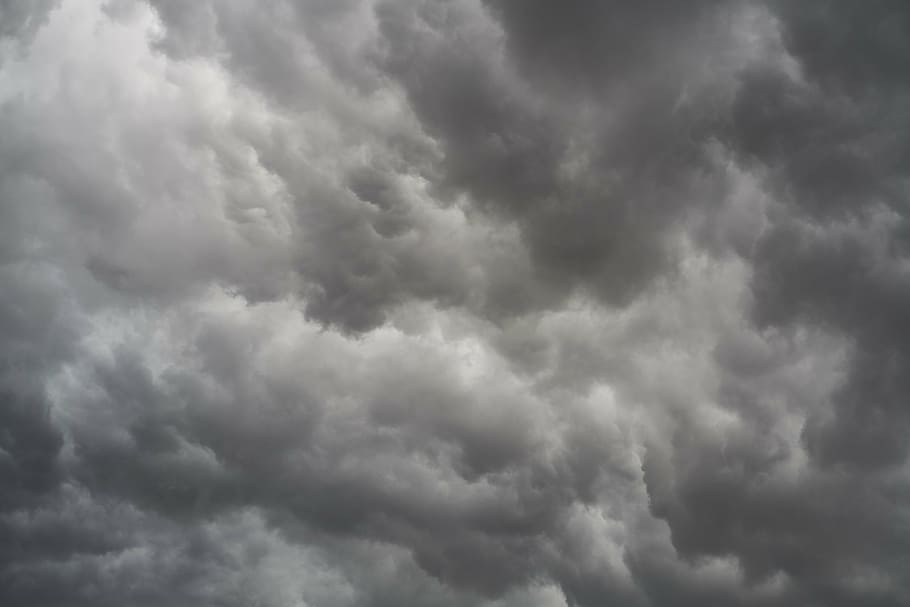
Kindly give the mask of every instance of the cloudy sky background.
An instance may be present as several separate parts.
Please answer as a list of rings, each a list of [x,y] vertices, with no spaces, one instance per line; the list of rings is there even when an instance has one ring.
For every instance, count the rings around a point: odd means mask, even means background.
[[[903,606],[910,604],[910,9],[904,0],[603,0],[0,0],[0,603],[6,606],[440,607]]]

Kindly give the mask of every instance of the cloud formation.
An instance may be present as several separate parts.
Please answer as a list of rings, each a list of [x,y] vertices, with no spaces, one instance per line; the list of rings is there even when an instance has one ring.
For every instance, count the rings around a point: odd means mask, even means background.
[[[0,506],[0,603],[14,607],[71,605],[450,606],[896,606],[910,604],[910,456],[907,179],[910,12],[900,3],[736,1],[288,0],[76,0],[0,2]]]

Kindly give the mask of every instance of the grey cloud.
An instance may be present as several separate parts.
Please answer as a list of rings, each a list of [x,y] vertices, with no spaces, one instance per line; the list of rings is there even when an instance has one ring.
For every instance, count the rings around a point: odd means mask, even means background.
[[[0,551],[0,603],[15,605],[455,606],[902,605],[908,600],[906,260],[905,9],[895,3],[668,2],[354,1],[209,2],[67,0],[55,3],[0,2]]]
[[[739,111],[739,123],[750,127],[738,133],[744,152],[770,169],[769,180],[786,202],[779,210],[780,218],[765,235],[756,252],[755,309],[758,322],[776,324],[803,322],[830,328],[852,340],[854,349],[849,376],[828,410],[811,417],[804,436],[811,454],[822,464],[849,463],[876,468],[904,461],[906,418],[902,382],[906,339],[902,332],[906,282],[900,267],[905,258],[906,222],[901,190],[906,170],[906,142],[900,134],[907,115],[900,102],[907,94],[907,82],[893,67],[907,53],[896,33],[906,28],[906,11],[897,5],[877,3],[863,9],[819,2],[780,8],[788,47],[799,61],[803,74],[801,84],[765,80],[746,87],[754,93]]]
[[[41,26],[47,15],[58,3],[54,0],[4,0],[0,5],[0,36],[16,38],[21,42],[26,41]]]
[[[556,5],[545,2],[526,2],[491,0],[484,2],[500,20],[507,35],[510,49],[523,69],[538,76],[583,89],[608,89],[620,86],[626,81],[653,77],[652,70],[665,77],[661,70],[674,62],[673,51],[690,43],[699,23],[706,16],[715,17],[708,12],[724,4],[713,0],[699,1],[685,5],[663,0],[651,0],[639,3],[570,1]]]
[[[194,520],[245,505],[258,506],[344,537],[363,537],[405,546],[428,573],[457,586],[484,593],[498,593],[539,576],[546,579],[561,557],[549,554],[541,535],[558,534],[575,501],[593,502],[603,471],[628,467],[611,445],[599,443],[608,427],[592,426],[591,431],[572,429],[564,439],[567,452],[549,463],[546,429],[546,409],[518,387],[487,377],[488,390],[479,394],[460,381],[447,356],[407,339],[394,348],[400,363],[382,357],[346,363],[362,369],[354,378],[335,367],[297,368],[295,378],[276,368],[269,377],[234,373],[230,359],[244,353],[230,326],[218,326],[200,336],[203,359],[215,363],[203,376],[174,371],[156,381],[126,351],[118,356],[114,369],[99,368],[76,383],[104,388],[103,399],[89,394],[71,404],[80,414],[73,428],[77,478],[90,487],[183,520]],[[209,394],[204,385],[231,385],[229,394]],[[126,432],[99,432],[103,419]],[[339,351],[331,357],[341,362],[355,353]],[[318,340],[324,352],[331,351],[333,339]]]
[[[52,425],[49,419],[50,412],[49,405],[32,394],[23,395],[7,392],[3,398],[3,412],[4,428],[2,444],[3,476],[3,485],[5,489],[2,506],[3,512],[29,505],[30,501],[53,489],[59,479],[59,472],[57,468],[57,457],[63,442],[59,430]]]
[[[907,74],[901,67],[910,51],[904,33],[909,24],[907,7],[901,3],[887,0],[874,2],[864,7],[840,4],[824,0],[816,0],[799,6],[781,2],[776,5],[785,25],[788,44],[810,75],[826,86],[844,87],[844,92],[883,92],[907,86]]]
[[[682,10],[673,3],[651,3],[641,8],[579,2],[549,6],[539,3],[488,3],[495,22],[471,2],[451,5],[429,2],[416,11],[405,5],[384,2],[379,8],[380,29],[384,32],[383,64],[401,81],[419,118],[444,151],[440,186],[469,191],[476,205],[495,216],[518,222],[540,279],[565,293],[578,286],[616,305],[641,292],[658,273],[673,268],[666,240],[672,229],[703,205],[710,213],[717,199],[705,190],[718,176],[707,145],[720,132],[734,96],[739,72],[753,65],[775,67],[775,42],[768,34],[767,14],[738,5],[724,8],[722,18],[694,7]],[[740,50],[735,27],[758,28],[756,49]],[[610,27],[628,35],[609,35]]]
[[[902,557],[908,537],[899,530],[903,509],[892,500],[906,457],[906,430],[903,316],[904,211],[900,193],[905,169],[902,100],[906,83],[891,67],[904,53],[893,32],[903,28],[903,7],[881,3],[862,8],[823,2],[800,5],[774,5],[786,47],[799,69],[774,73],[764,69],[746,71],[721,142],[760,177],[774,200],[768,207],[768,222],[754,248],[744,253],[753,270],[750,305],[755,323],[763,333],[778,331],[798,335],[808,327],[838,336],[844,342],[844,367],[827,396],[811,398],[803,389],[781,398],[795,419],[777,447],[769,421],[780,420],[780,412],[769,415],[767,400],[768,363],[744,366],[728,348],[718,350],[719,363],[728,369],[719,397],[745,426],[746,434],[729,434],[719,450],[705,437],[683,440],[670,453],[681,461],[662,473],[656,460],[646,466],[655,512],[668,520],[678,550],[695,555],[735,553],[750,575],[764,576],[782,570],[820,604],[902,604],[908,597]],[[793,485],[787,461],[804,450],[807,465]]]
[[[168,29],[159,44],[173,57],[215,57],[239,81],[262,95],[283,120],[262,137],[243,141],[252,146],[262,169],[281,181],[286,190],[296,241],[291,250],[293,269],[300,276],[310,318],[352,331],[365,331],[382,323],[390,310],[414,298],[431,300],[445,306],[468,306],[493,315],[507,315],[523,309],[522,299],[553,299],[553,295],[527,279],[532,269],[523,248],[475,222],[457,223],[459,212],[439,212],[425,183],[436,171],[436,151],[396,90],[388,88],[388,76],[375,65],[379,35],[373,10],[361,3],[277,3],[266,9],[243,2],[192,6],[158,1],[155,6]],[[203,22],[213,41],[201,48],[186,48],[197,44],[198,22]]]

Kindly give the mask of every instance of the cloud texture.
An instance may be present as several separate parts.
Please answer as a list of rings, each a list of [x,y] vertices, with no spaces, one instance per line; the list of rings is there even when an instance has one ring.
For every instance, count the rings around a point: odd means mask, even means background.
[[[589,0],[0,0],[0,604],[16,607],[74,606],[449,607],[901,606],[910,604],[910,111],[910,10],[904,1]]]

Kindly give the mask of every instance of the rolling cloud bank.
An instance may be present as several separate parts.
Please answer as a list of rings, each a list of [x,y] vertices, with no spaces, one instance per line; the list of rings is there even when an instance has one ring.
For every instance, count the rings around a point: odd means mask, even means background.
[[[238,607],[597,607],[602,606],[899,607],[910,603],[910,4],[902,0],[563,0],[0,0],[0,604],[8,607],[205,606]]]

